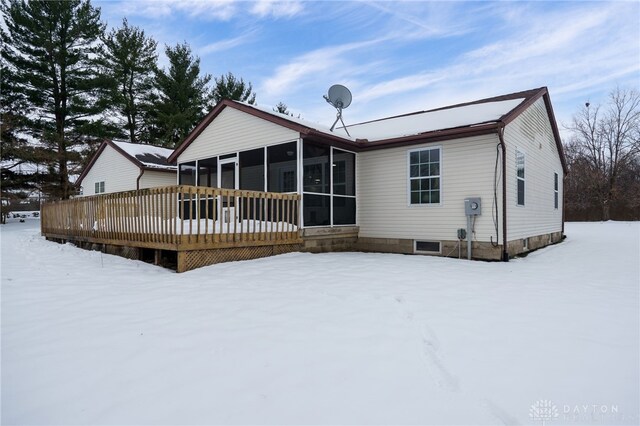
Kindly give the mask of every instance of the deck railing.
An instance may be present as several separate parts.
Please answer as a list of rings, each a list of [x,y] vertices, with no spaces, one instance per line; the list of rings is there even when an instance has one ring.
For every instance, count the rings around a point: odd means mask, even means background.
[[[286,244],[300,242],[299,220],[300,198],[299,194],[288,194],[189,186],[181,185],[82,197],[43,204],[41,211],[42,234],[49,237],[110,244],[131,245],[143,247],[185,250],[274,244]]]

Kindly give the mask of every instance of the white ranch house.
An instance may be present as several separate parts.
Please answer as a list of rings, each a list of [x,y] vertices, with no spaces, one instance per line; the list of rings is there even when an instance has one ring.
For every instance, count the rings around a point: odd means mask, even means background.
[[[500,261],[561,240],[563,235],[563,179],[567,169],[547,88],[540,88],[477,101],[356,124],[332,132],[329,128],[255,106],[226,100],[218,104],[175,150],[106,140],[78,180],[85,196],[42,205],[42,234],[49,239],[174,267],[179,272],[219,262],[254,258],[301,250],[313,252],[350,250],[465,257]]]
[[[300,226],[306,251],[355,250],[459,256],[466,256],[466,244],[458,239],[458,229],[467,227],[465,199],[479,197],[481,214],[471,219],[473,258],[502,260],[561,240],[563,231],[563,179],[567,169],[548,91],[545,87],[432,110],[381,119],[347,126],[350,137],[342,128],[331,132],[328,128],[255,106],[226,100],[218,104],[168,158],[178,166],[178,184],[281,193],[295,193],[301,196]]]
[[[126,142],[106,140],[102,144],[78,178],[75,185],[81,191],[81,195],[86,196],[104,193],[111,193],[170,185],[175,184],[176,166],[171,164],[167,160],[173,150],[149,145],[135,144]]]

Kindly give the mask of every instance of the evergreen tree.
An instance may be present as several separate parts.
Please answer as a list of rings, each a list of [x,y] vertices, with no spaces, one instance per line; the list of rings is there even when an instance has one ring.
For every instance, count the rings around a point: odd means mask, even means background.
[[[33,112],[29,126],[31,134],[49,150],[50,154],[46,161],[49,184],[43,189],[54,197],[68,198],[74,193],[68,177],[80,163],[82,152],[87,146],[91,133],[99,137],[105,128],[93,118],[105,109],[104,100],[106,81],[100,74],[95,62],[96,45],[105,28],[100,21],[100,10],[92,6],[88,0],[49,1],[41,0],[3,0],[0,7],[7,29],[0,28],[5,46],[3,56],[15,78],[17,90],[24,95]]]
[[[294,117],[294,114],[288,110],[288,106],[283,102],[280,101],[273,109],[273,111],[293,117]],[[301,118],[300,114],[295,118]]]
[[[121,28],[115,29],[104,37],[103,41],[105,46],[103,63],[112,81],[111,100],[114,109],[126,119],[125,127],[127,131],[129,140],[134,143],[144,141],[149,142],[144,117],[150,107],[150,101],[154,86],[153,79],[157,61],[156,47],[157,43],[150,37],[145,36],[144,30],[129,25],[125,17]]]
[[[256,95],[252,90],[252,83],[245,83],[241,77],[238,81],[236,78],[230,71],[226,76],[222,74],[219,78],[215,78],[215,82],[212,94],[212,98],[215,105],[224,99],[234,100],[247,103],[253,105],[256,103]]]
[[[281,113],[287,115],[291,115],[291,114],[288,110],[288,108],[286,104],[282,102],[278,102],[273,110],[276,112]]]
[[[207,106],[207,101],[210,96],[208,86],[211,76],[207,74],[200,78],[200,59],[192,55],[189,44],[178,44],[174,47],[167,46],[165,52],[169,60],[169,66],[168,70],[159,69],[156,74],[156,86],[158,90],[157,98],[154,103],[154,110],[153,115],[154,127],[152,131],[157,144],[172,148],[182,141],[203,117]]]
[[[0,219],[1,224],[5,222],[7,210],[14,201],[25,198],[33,191],[37,190],[39,186],[37,163],[42,160],[42,150],[30,144],[27,139],[27,124],[28,104],[24,95],[16,90],[15,74],[7,67],[3,58],[0,64],[0,86],[2,90],[0,129],[2,143],[0,169],[1,182],[0,189],[2,204]]]

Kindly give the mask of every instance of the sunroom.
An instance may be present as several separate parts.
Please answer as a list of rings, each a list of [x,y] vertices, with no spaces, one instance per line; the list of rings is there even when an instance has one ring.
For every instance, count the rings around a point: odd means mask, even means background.
[[[349,226],[356,225],[356,153],[324,143],[298,138],[299,139],[235,152],[221,152],[217,155],[178,163],[178,184],[205,187],[277,193],[300,194],[302,208],[300,222],[301,228]],[[222,200],[221,207],[226,212],[251,216],[253,206],[234,206],[235,200]],[[196,210],[207,208],[203,200],[185,200],[185,215],[196,217],[203,217],[203,213]]]

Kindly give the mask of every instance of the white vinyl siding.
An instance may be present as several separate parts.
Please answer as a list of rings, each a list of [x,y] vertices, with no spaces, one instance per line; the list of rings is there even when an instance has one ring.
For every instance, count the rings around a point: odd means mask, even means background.
[[[563,169],[543,99],[541,98],[532,105],[513,121],[506,126],[504,136],[507,149],[507,213],[509,241],[555,232],[562,231],[562,178],[558,178],[559,209],[554,208],[554,173]],[[524,206],[517,206],[517,188],[516,149],[526,153],[526,201]]]
[[[83,189],[83,196],[95,195],[95,183],[105,181],[105,192],[110,193],[136,189],[136,181],[139,174],[139,168],[129,160],[123,156],[110,146],[107,145],[84,178],[81,184]]]
[[[180,163],[217,156],[222,154],[233,153],[275,144],[294,141],[299,138],[299,133],[289,129],[237,110],[231,107],[225,107],[220,113],[186,149],[177,159],[177,163]]]
[[[492,216],[492,209],[496,147],[499,142],[497,135],[484,135],[429,144],[361,152],[357,157],[358,222],[361,237],[410,239],[430,241],[457,240],[457,229],[466,227],[466,219],[464,211],[464,199],[470,196],[481,197],[483,204],[483,214],[476,219],[475,227],[477,240],[488,242],[492,236],[496,239]],[[440,147],[441,161],[441,195],[440,204],[423,207],[410,204],[410,184],[407,177],[408,151],[433,148]],[[501,213],[501,185],[498,189],[498,208]]]
[[[140,189],[166,186],[175,185],[176,181],[177,171],[167,172],[163,172],[151,170],[146,169],[144,173],[140,179]]]

